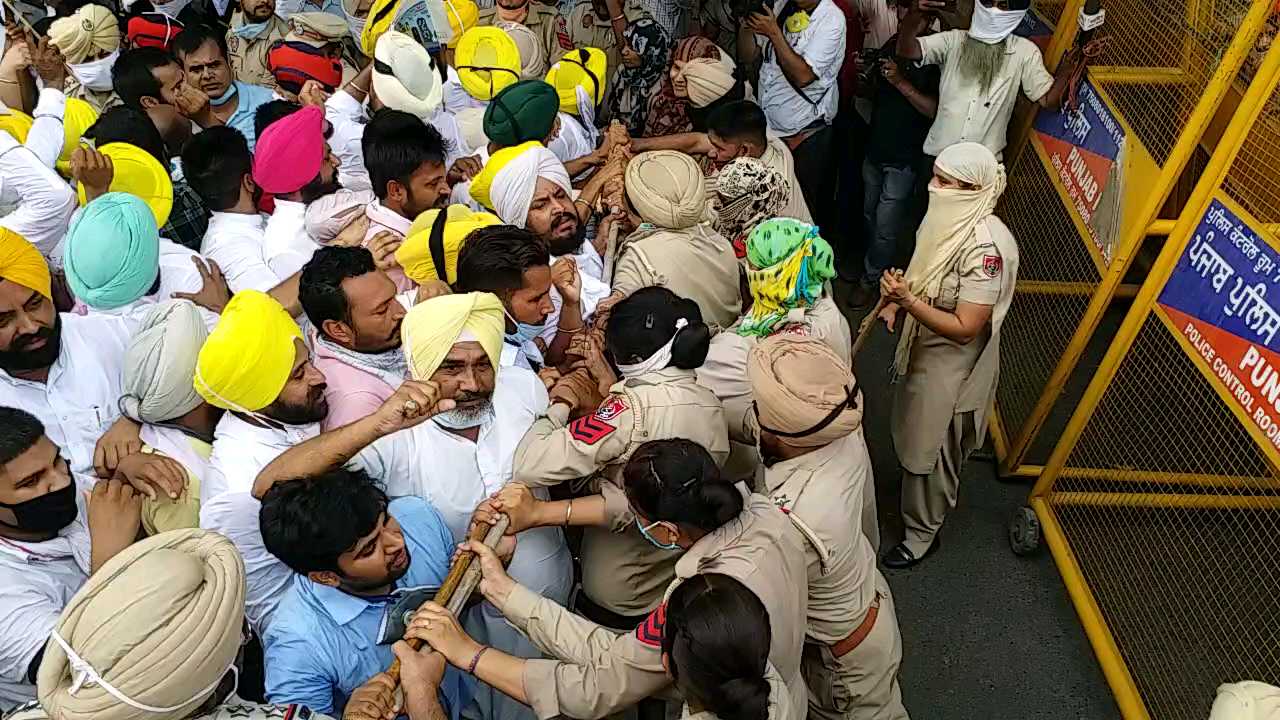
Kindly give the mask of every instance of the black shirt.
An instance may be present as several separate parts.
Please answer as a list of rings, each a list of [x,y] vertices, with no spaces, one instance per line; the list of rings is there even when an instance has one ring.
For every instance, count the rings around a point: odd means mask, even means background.
[[[898,90],[877,72],[874,77],[873,106],[866,155],[871,162],[883,165],[900,165],[915,164],[923,155],[923,145],[934,118],[921,114]],[[939,91],[940,71],[936,66],[918,67],[914,61],[896,57],[899,73],[924,95],[936,97]],[[897,39],[896,35],[885,44],[885,48],[896,47]]]

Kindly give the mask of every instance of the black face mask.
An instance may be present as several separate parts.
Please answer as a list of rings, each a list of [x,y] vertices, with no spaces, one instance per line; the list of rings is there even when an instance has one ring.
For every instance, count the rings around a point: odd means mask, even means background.
[[[16,525],[10,526],[25,531],[39,533],[55,533],[66,527],[77,518],[78,510],[76,499],[76,486],[74,481],[69,481],[66,487],[40,496],[21,503],[11,504],[0,503],[0,507],[10,511],[15,515]]]

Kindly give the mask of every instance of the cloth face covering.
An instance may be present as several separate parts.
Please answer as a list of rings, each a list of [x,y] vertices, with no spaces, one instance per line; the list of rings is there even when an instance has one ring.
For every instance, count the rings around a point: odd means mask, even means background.
[[[747,258],[751,265],[747,271],[747,278],[754,301],[750,313],[742,319],[736,332],[744,336],[766,337],[776,331],[793,308],[811,306],[821,296],[825,283],[835,275],[833,251],[828,243],[818,235],[818,227],[790,218],[778,218],[761,223],[750,234],[746,244]]]
[[[988,44],[994,44],[1005,40],[1021,23],[1027,14],[1027,10],[1002,10],[992,7],[988,7],[979,0],[975,3],[970,27],[967,32],[970,37]]]

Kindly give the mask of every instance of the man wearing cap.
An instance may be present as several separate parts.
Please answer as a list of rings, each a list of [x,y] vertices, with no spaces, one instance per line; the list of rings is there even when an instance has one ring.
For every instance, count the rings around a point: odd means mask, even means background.
[[[755,401],[761,452],[764,458],[762,489],[790,516],[806,538],[809,597],[803,671],[809,690],[809,716],[829,719],[854,718],[907,720],[897,679],[902,649],[892,594],[884,577],[876,568],[876,555],[867,534],[877,533],[871,460],[862,434],[862,396],[852,372],[839,355],[820,340],[780,334],[762,341],[750,352],[747,371]],[[849,698],[849,707],[837,707],[832,698]],[[821,659],[829,653],[833,663]]]
[[[279,456],[259,474],[254,491],[261,494],[277,482],[329,472],[342,465],[365,472],[385,486],[388,496],[424,496],[440,512],[455,541],[465,538],[475,506],[509,482],[515,449],[527,429],[547,407],[547,393],[539,378],[524,368],[500,366],[504,321],[502,304],[488,293],[466,293],[434,297],[412,307],[402,324],[404,350],[411,378],[376,413],[308,441]],[[521,535],[511,567],[512,573],[563,605],[573,582],[570,557],[560,528],[543,528]],[[490,645],[523,657],[538,657],[538,652],[487,603],[471,618],[476,630]],[[494,690],[478,693],[483,717],[517,717],[529,712]],[[425,422],[404,410],[408,400],[417,408],[435,408],[437,397],[447,397],[441,412]]]
[[[275,209],[265,228],[264,258],[277,277],[285,278],[298,272],[319,246],[307,234],[305,228],[305,213],[307,205],[314,200],[339,189],[337,174],[340,162],[330,150],[326,137],[327,125],[322,108],[309,106],[293,112],[265,128],[253,156],[253,180],[262,190],[275,196]]]
[[[197,25],[186,29],[173,41],[174,54],[182,64],[187,84],[207,96],[214,123],[230,126],[244,135],[252,152],[256,142],[255,116],[258,108],[273,99],[273,93],[269,88],[236,79],[230,66],[226,36],[209,26]]]
[[[275,89],[276,81],[268,67],[268,53],[273,43],[284,38],[289,31],[289,25],[275,13],[275,0],[238,0],[228,31],[226,40],[232,72],[238,81]]]
[[[559,46],[556,31],[556,22],[557,14],[555,8],[532,0],[496,0],[494,6],[480,10],[479,21],[480,26],[497,26],[501,21],[516,23],[527,28],[535,35],[542,50],[544,62],[554,54]]]
[[[585,47],[598,48],[604,51],[607,59],[607,68],[610,73],[616,68],[621,66],[624,43],[615,30],[614,19],[620,20],[622,27],[651,16],[639,0],[621,0],[621,18],[612,14],[605,0],[580,1],[568,15],[559,15],[555,22],[557,46],[548,58],[554,63],[558,61],[568,52]]]
[[[62,17],[53,21],[48,28],[49,42],[60,51],[67,64],[70,75],[66,81],[65,89],[68,96],[86,101],[99,113],[121,102],[112,89],[111,68],[120,51],[121,31],[116,15],[108,8],[98,4],[85,4],[68,17]]]
[[[345,44],[350,32],[345,21],[340,16],[325,12],[308,11],[295,13],[286,19],[290,29],[285,41],[303,43],[323,52],[328,56],[339,60],[343,66],[342,82],[348,82],[358,71],[354,58],[347,53]]]
[[[201,486],[201,526],[221,533],[230,538],[245,557],[248,574],[247,615],[259,633],[268,623],[283,590],[292,577],[290,571],[265,551],[257,522],[258,502],[248,493],[259,470],[284,450],[319,433],[319,423],[327,414],[325,377],[314,366],[300,330],[288,313],[270,296],[252,289],[235,293],[198,355],[194,380],[195,389],[209,404],[227,411],[217,425],[207,475]]]

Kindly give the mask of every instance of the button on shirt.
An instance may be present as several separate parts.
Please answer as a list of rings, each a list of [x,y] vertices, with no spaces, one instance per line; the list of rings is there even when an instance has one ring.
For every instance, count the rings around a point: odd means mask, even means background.
[[[988,91],[984,93],[977,81],[962,74],[960,70],[961,50],[967,35],[965,30],[952,30],[918,38],[922,56],[919,64],[942,66],[937,113],[924,145],[925,155],[936,156],[949,145],[968,141],[981,143],[999,157],[1006,144],[1006,133],[1020,88],[1031,101],[1038,101],[1053,86],[1054,78],[1046,69],[1039,49],[1028,39],[1013,35],[1006,38],[1004,60]]]
[[[760,104],[767,118],[770,134],[779,137],[794,135],[818,121],[831,124],[839,105],[838,76],[844,56],[846,25],[844,15],[831,0],[822,0],[811,13],[808,26],[797,34],[783,29],[783,36],[790,47],[805,60],[817,79],[802,89],[804,96],[800,95],[782,71],[771,43],[763,39],[763,61],[760,72]],[[774,6],[775,15],[781,12],[788,0],[778,0]]]
[[[376,645],[379,627],[389,600],[358,597],[329,586],[318,584],[301,575],[294,575],[281,601],[276,618],[263,637],[267,698],[272,704],[303,703],[318,712],[338,715],[354,690],[376,674],[385,670],[394,658],[390,645]],[[391,502],[387,511],[400,525],[410,557],[408,571],[395,584],[396,588],[439,587],[447,574],[455,543],[439,513],[421,498],[401,498]],[[451,717],[457,720],[462,705],[469,697],[459,671],[449,667],[441,686]]]
[[[51,367],[45,383],[15,378],[0,369],[0,405],[23,409],[38,418],[44,426],[46,435],[59,447],[74,472],[92,472],[94,445],[119,416],[118,401],[121,394],[123,359],[131,334],[128,319],[99,314],[81,316],[63,312],[61,319],[61,352]]]
[[[305,227],[306,203],[281,200],[278,196],[275,200],[275,210],[266,224],[263,255],[269,268],[280,278],[286,278],[301,270],[320,246],[307,234]]]
[[[252,289],[267,292],[283,281],[269,266],[264,255],[266,218],[259,213],[248,214],[221,212],[213,212],[203,241],[202,252],[205,257],[217,263],[233,293],[246,289]]]

